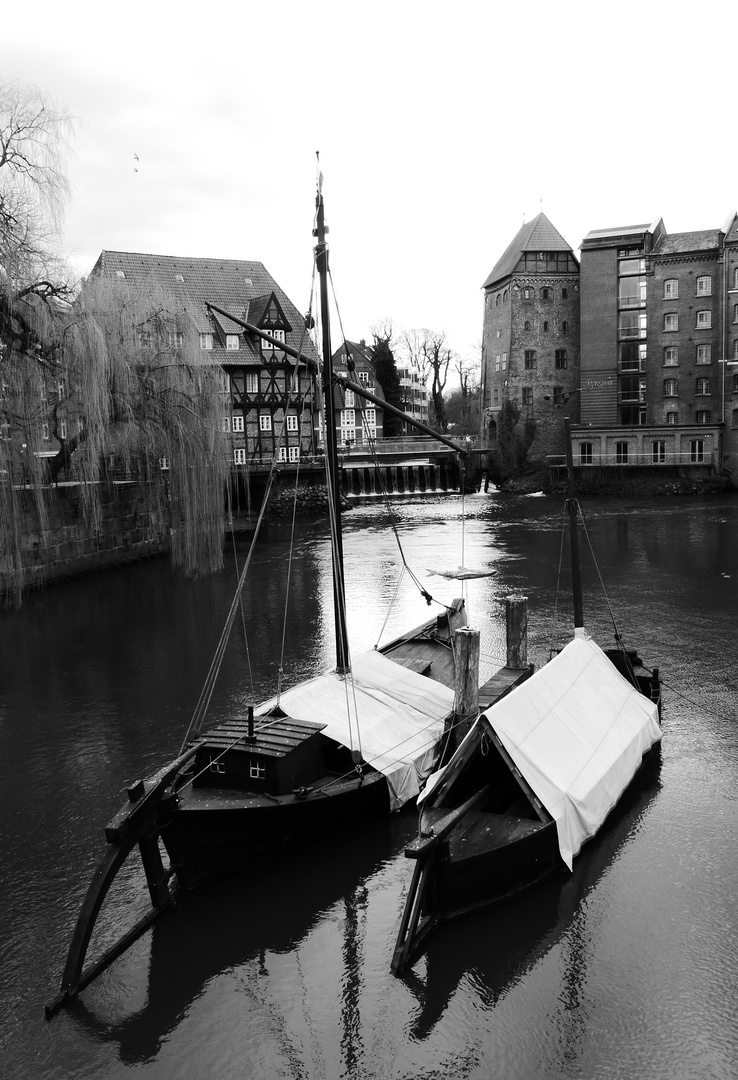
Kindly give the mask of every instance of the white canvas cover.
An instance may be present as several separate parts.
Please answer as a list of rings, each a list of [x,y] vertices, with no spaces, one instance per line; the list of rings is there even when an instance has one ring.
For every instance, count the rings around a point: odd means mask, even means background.
[[[661,738],[657,705],[638,692],[617,670],[597,644],[586,635],[574,639],[551,661],[489,709],[484,714],[522,774],[556,822],[561,856],[569,868],[583,843],[596,833],[636,773],[645,752]],[[453,758],[473,751],[479,733],[474,727]],[[443,778],[443,770],[430,778],[423,796],[427,795]],[[446,769],[455,767],[452,758]]]
[[[280,708],[292,718],[326,724],[324,734],[340,744],[356,749],[360,746],[364,760],[387,777],[392,809],[396,809],[418,794],[420,785],[433,768],[436,755],[436,745],[443,732],[444,719],[453,710],[454,692],[444,685],[391,661],[376,650],[352,658],[352,679],[330,671],[283,693],[279,701]],[[255,712],[261,716],[276,703],[275,699],[262,705]]]

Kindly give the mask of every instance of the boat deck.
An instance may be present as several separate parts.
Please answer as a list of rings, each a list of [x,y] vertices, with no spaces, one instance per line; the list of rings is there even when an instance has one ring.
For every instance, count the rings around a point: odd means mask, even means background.
[[[449,855],[452,860],[462,860],[475,857],[482,853],[505,846],[539,831],[546,826],[540,821],[482,811],[468,813],[457,828],[449,834]]]

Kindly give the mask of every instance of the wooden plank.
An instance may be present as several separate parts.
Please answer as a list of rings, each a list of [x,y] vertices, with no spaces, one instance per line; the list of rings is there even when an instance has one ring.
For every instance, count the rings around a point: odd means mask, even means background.
[[[533,672],[532,664],[529,668],[523,669],[502,668],[479,688],[479,708],[483,711],[505,696],[513,689],[528,679]]]

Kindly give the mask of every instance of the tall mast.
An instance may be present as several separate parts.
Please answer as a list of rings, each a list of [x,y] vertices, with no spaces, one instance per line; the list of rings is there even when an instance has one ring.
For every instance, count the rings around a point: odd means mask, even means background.
[[[327,280],[328,274],[328,249],[325,239],[328,230],[325,225],[321,175],[319,179],[316,201],[317,214],[314,234],[317,238],[315,252],[320,288],[320,304],[322,336],[324,408],[326,435],[326,448],[330,495],[332,502],[332,554],[334,611],[336,634],[336,669],[340,674],[349,670],[349,656],[346,617],[341,519],[341,498],[333,397],[333,371],[331,347]]]
[[[564,418],[564,426],[567,472],[567,497],[565,505],[569,518],[571,563],[575,633],[584,626],[580,559],[578,537],[578,502],[576,498],[574,485],[573,460],[570,425],[569,418]]]

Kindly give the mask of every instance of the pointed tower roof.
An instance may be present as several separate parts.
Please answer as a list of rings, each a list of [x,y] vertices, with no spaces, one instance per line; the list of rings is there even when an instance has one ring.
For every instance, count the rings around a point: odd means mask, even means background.
[[[530,251],[565,252],[573,254],[573,250],[542,211],[529,222],[524,223],[483,284],[484,289],[508,276],[513,272],[523,252]]]

